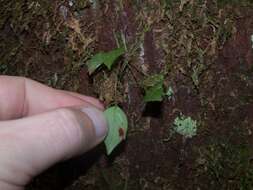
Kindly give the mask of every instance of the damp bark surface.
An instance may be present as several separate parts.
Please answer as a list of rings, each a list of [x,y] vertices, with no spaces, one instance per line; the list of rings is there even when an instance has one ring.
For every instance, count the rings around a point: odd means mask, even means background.
[[[240,6],[232,4],[202,3],[191,1],[160,1],[109,1],[89,1],[85,4],[70,6],[68,1],[55,1],[51,4],[52,10],[49,15],[34,15],[30,18],[40,20],[28,22],[26,29],[15,29],[11,23],[14,16],[6,18],[0,26],[1,49],[7,51],[0,61],[0,73],[5,74],[26,76],[56,88],[69,90],[97,97],[104,101],[106,106],[113,102],[121,106],[128,116],[129,124],[128,138],[108,157],[102,144],[81,157],[56,165],[33,180],[26,189],[33,190],[43,190],[124,189],[172,190],[189,189],[252,189],[253,173],[252,158],[253,138],[252,134],[253,126],[253,48],[251,38],[253,31],[253,12],[250,4]],[[145,103],[143,99],[144,91],[141,87],[141,82],[145,77],[160,73],[166,73],[165,87],[171,86],[174,92],[172,98],[165,98],[160,102]],[[109,51],[118,47],[120,43],[127,47],[127,54],[119,60],[112,72],[102,68],[90,76],[85,63],[96,53]],[[188,116],[198,122],[197,135],[192,138],[186,138],[172,130],[174,120],[182,115]],[[122,71],[122,64],[128,64],[127,69]],[[114,91],[108,91],[116,84],[118,85]],[[194,71],[198,79],[198,83],[193,76]],[[49,17],[54,19],[46,24]],[[59,10],[65,10],[64,14]]]

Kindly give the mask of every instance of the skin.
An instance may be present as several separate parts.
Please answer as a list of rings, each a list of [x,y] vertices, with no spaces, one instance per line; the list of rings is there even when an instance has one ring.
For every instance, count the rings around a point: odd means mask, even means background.
[[[24,189],[25,185],[35,176],[56,163],[68,159],[86,152],[101,142],[107,134],[107,124],[102,112],[104,107],[97,99],[68,91],[57,90],[43,85],[32,80],[20,77],[0,76],[0,137],[1,141],[0,146],[0,189],[11,190],[19,190]]]

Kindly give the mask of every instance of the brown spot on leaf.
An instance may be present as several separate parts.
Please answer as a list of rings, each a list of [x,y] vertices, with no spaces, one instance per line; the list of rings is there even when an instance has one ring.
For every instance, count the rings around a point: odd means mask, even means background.
[[[119,135],[123,140],[125,136],[124,128],[123,130],[123,128],[119,128],[118,133],[119,131]]]

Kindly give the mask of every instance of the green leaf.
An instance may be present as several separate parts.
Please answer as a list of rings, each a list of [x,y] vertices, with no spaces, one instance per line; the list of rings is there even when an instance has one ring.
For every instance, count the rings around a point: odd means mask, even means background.
[[[164,92],[163,85],[158,85],[160,84],[153,86],[146,90],[144,98],[144,101],[147,102],[161,101],[163,100]]]
[[[128,127],[128,123],[127,118],[123,110],[117,106],[115,106],[108,108],[104,113],[104,114],[107,120],[109,127],[108,135],[107,136],[104,141],[106,148],[107,151],[107,155],[111,154],[111,153],[115,148],[116,146],[126,139],[126,136]]]
[[[144,101],[147,102],[162,101],[163,99],[164,94],[165,96],[163,84],[164,82],[164,76],[161,74],[157,74],[150,76],[144,80],[142,84],[145,91]]]
[[[125,53],[124,48],[120,48],[113,50],[109,52],[102,52],[95,55],[90,59],[87,63],[89,74],[91,74],[96,70],[103,64],[110,70],[115,61],[122,55]]]
[[[104,57],[103,53],[99,53],[95,55],[87,62],[87,65],[89,74],[91,74],[103,64],[103,57]]]
[[[118,48],[120,49],[116,49],[111,51],[107,53],[104,53],[104,63],[107,67],[110,70],[113,64],[120,56],[124,54],[125,50],[124,52],[124,48]]]

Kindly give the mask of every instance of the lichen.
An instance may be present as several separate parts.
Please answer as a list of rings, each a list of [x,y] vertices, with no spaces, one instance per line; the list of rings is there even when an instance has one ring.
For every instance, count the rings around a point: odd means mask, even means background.
[[[174,131],[179,134],[186,138],[191,138],[197,134],[197,121],[193,120],[191,117],[187,117],[183,115],[181,116],[176,118],[174,122]]]

